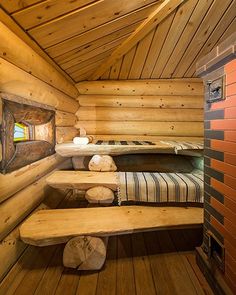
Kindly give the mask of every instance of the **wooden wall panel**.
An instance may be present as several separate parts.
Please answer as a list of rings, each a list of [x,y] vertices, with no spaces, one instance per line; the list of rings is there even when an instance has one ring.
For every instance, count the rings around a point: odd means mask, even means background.
[[[80,107],[76,114],[78,119],[75,127],[79,129],[82,127],[87,131],[87,134],[99,136],[118,136],[123,137],[132,136],[136,138],[151,137],[159,136],[159,138],[164,137],[203,137],[203,85],[201,81],[197,79],[183,79],[181,80],[155,80],[110,81],[82,82],[77,84],[78,89],[81,94],[78,98]]]
[[[156,6],[156,4],[145,5],[144,7],[117,18],[100,26],[96,27],[81,34],[77,35],[73,38],[67,39],[57,44],[53,45],[46,49],[46,52],[53,58],[66,54],[75,49],[85,48],[94,42],[97,42],[97,40],[105,37],[109,38],[109,36],[115,32],[119,33],[118,32],[123,29],[133,24],[137,23],[136,27],[139,22],[145,19],[149,14]],[[102,43],[105,44],[106,42]]]
[[[234,21],[235,16],[236,0],[228,0],[223,3],[219,0],[210,0],[206,1],[188,0],[181,5],[161,23],[156,28],[151,43],[149,34],[128,53],[121,58],[122,61],[126,60],[126,67],[123,73],[123,68],[121,67],[119,79],[147,79],[195,77],[195,67],[197,60],[210,51],[211,49],[229,36],[230,32],[233,33],[236,29],[236,25]],[[148,48],[144,47],[143,54],[140,52],[141,48],[140,43],[149,44]],[[136,61],[135,58],[137,52],[143,58]],[[102,79],[108,79],[112,80],[111,74]],[[212,16],[218,13],[215,11],[219,11],[217,17]]]
[[[123,51],[117,58],[111,61],[109,70],[103,66],[118,47],[127,45],[126,42],[130,35],[141,30],[149,16],[153,14],[164,1],[144,0],[128,1],[91,0],[73,1],[39,0],[9,1],[3,0],[0,5],[8,12],[8,24],[12,25],[13,20],[22,26],[25,32],[20,32],[19,26],[14,31],[22,37],[26,32],[29,37],[27,42],[36,48],[36,43],[60,66],[61,74],[66,73],[76,82],[95,78],[115,80],[128,79],[149,79],[195,77],[195,65],[198,59],[202,57],[221,41],[225,40],[230,32],[234,32],[236,28],[235,18],[236,0],[206,0],[191,0],[178,2],[179,6],[168,15],[150,32],[146,32],[140,40],[136,40],[129,51],[125,55]],[[101,54],[113,43],[114,47],[101,58]],[[35,41],[29,42],[30,38]],[[178,3],[176,0],[171,3]],[[121,42],[117,42],[119,38]]]
[[[143,0],[130,1],[124,0],[116,1],[105,0],[101,1],[97,1],[88,6],[87,9],[79,9],[75,11],[69,13],[55,20],[34,28],[36,24],[35,22],[27,23],[20,23],[24,28],[29,29],[30,35],[38,41],[40,45],[44,48],[51,46],[64,40],[87,31],[112,20],[118,17],[130,12],[143,6]],[[148,4],[154,2],[154,0],[146,0],[144,4]],[[71,28],[68,30],[64,30],[65,27]],[[78,19],[80,20],[78,23]]]

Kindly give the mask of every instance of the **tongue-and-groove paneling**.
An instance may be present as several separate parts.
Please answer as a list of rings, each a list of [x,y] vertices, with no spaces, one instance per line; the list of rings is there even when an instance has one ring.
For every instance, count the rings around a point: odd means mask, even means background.
[[[2,0],[0,5],[10,16],[30,37],[36,41],[39,45],[75,82],[91,79],[95,71],[101,67],[115,50],[134,32],[163,1],[145,0],[136,0],[130,1],[122,0],[88,0],[76,1],[40,0],[10,1]],[[235,12],[236,8],[236,0],[185,0],[157,26],[135,45],[132,49],[116,62],[101,75],[101,79],[148,79],[193,77],[195,73],[195,67],[196,61],[207,53],[217,44],[227,38],[231,32],[236,30]]]
[[[210,0],[204,1],[188,0],[171,14],[121,59],[106,72],[100,79],[156,79],[171,78],[194,77],[197,60],[209,52],[215,45],[224,40],[233,32],[236,30],[236,23],[235,19],[236,15],[236,1],[227,0],[227,1]]]

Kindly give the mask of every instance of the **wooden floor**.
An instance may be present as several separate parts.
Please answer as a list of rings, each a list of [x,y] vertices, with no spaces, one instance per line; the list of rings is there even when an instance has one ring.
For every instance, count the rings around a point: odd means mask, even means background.
[[[24,252],[20,259],[0,285],[0,295],[19,294],[25,295],[38,294],[48,295],[59,294],[67,295],[71,294],[92,295],[111,295],[119,294],[128,295],[141,294],[145,295],[158,294],[185,294],[189,295],[194,294],[212,294],[210,289],[199,269],[196,264],[195,260],[194,247],[201,243],[201,229],[176,230],[142,233],[112,237],[109,239],[107,259],[105,266],[100,272],[81,272],[62,267],[62,257],[63,245],[39,248],[31,246]]]
[[[62,267],[62,254],[64,245],[49,246],[40,248],[40,247],[29,246],[5,278],[0,284],[0,295],[31,295],[35,294],[40,295],[71,295],[150,295],[155,294],[172,295],[179,294],[183,295],[202,294],[213,294],[204,277],[195,262],[195,247],[200,245],[202,241],[202,229],[186,229],[184,230],[175,230],[140,233],[129,235],[109,237],[107,259],[105,265],[101,271],[97,272],[83,272]],[[83,207],[87,206],[83,195],[79,193],[71,196],[63,201],[60,208],[70,208]]]

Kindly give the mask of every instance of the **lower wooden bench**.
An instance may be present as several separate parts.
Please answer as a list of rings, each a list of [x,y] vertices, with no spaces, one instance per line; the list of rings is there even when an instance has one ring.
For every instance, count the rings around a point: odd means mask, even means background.
[[[128,234],[136,232],[159,230],[174,228],[179,228],[197,226],[203,224],[203,209],[190,207],[160,207],[138,206],[124,206],[120,207],[110,207],[88,208],[68,209],[42,210],[37,212],[29,217],[20,228],[20,235],[22,240],[29,244],[39,246],[44,246],[64,243],[77,236],[107,236],[123,234]]]
[[[78,269],[79,270],[97,270],[101,269],[105,262],[108,237],[112,235],[128,234],[138,232],[179,228],[200,227],[203,222],[203,208],[181,207],[157,207],[135,206],[123,206],[121,207],[104,207],[90,208],[68,209],[44,210],[39,211],[29,217],[23,224],[20,229],[20,237],[26,243],[37,246],[45,246],[63,243],[66,243],[63,254],[63,262],[64,266]]]

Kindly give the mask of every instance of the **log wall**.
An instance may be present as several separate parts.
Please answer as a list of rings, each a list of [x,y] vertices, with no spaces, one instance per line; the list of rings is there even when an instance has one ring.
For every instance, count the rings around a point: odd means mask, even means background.
[[[76,114],[78,119],[76,124],[76,128],[84,127],[88,134],[107,139],[109,138],[134,140],[139,138],[146,139],[158,139],[168,137],[196,138],[203,137],[203,85],[200,79],[173,79],[169,80],[144,80],[122,81],[96,81],[81,82],[76,85],[80,94],[78,98],[80,107]]]
[[[76,129],[73,128],[76,117],[74,115],[78,108],[78,103],[75,99],[78,95],[78,91],[74,85],[69,81],[52,66],[25,43],[10,30],[0,21],[0,37],[2,41],[0,44],[0,91],[20,96],[27,99],[54,107],[56,111],[56,123],[58,136],[57,141],[62,142],[65,140],[71,140],[76,133]],[[63,132],[61,132],[61,127],[64,127]],[[63,138],[66,133],[66,139]]]
[[[21,101],[25,99],[29,100],[53,107],[56,112],[56,127],[57,141],[62,143],[66,139],[70,141],[77,131],[74,126],[76,118],[75,113],[78,108],[78,103],[75,99],[78,91],[71,82],[53,68],[49,63],[36,53],[5,26],[0,21],[0,38],[5,41],[0,43],[0,92],[11,94],[14,100]],[[38,208],[56,207],[59,202],[65,195],[55,190],[50,189],[45,180],[52,171],[71,168],[71,160],[63,158],[55,154],[31,164],[6,175],[0,174],[0,275],[0,281],[18,259],[27,246],[27,245],[20,241],[19,234],[19,226],[30,213]],[[0,108],[0,118],[1,116],[1,106]]]

